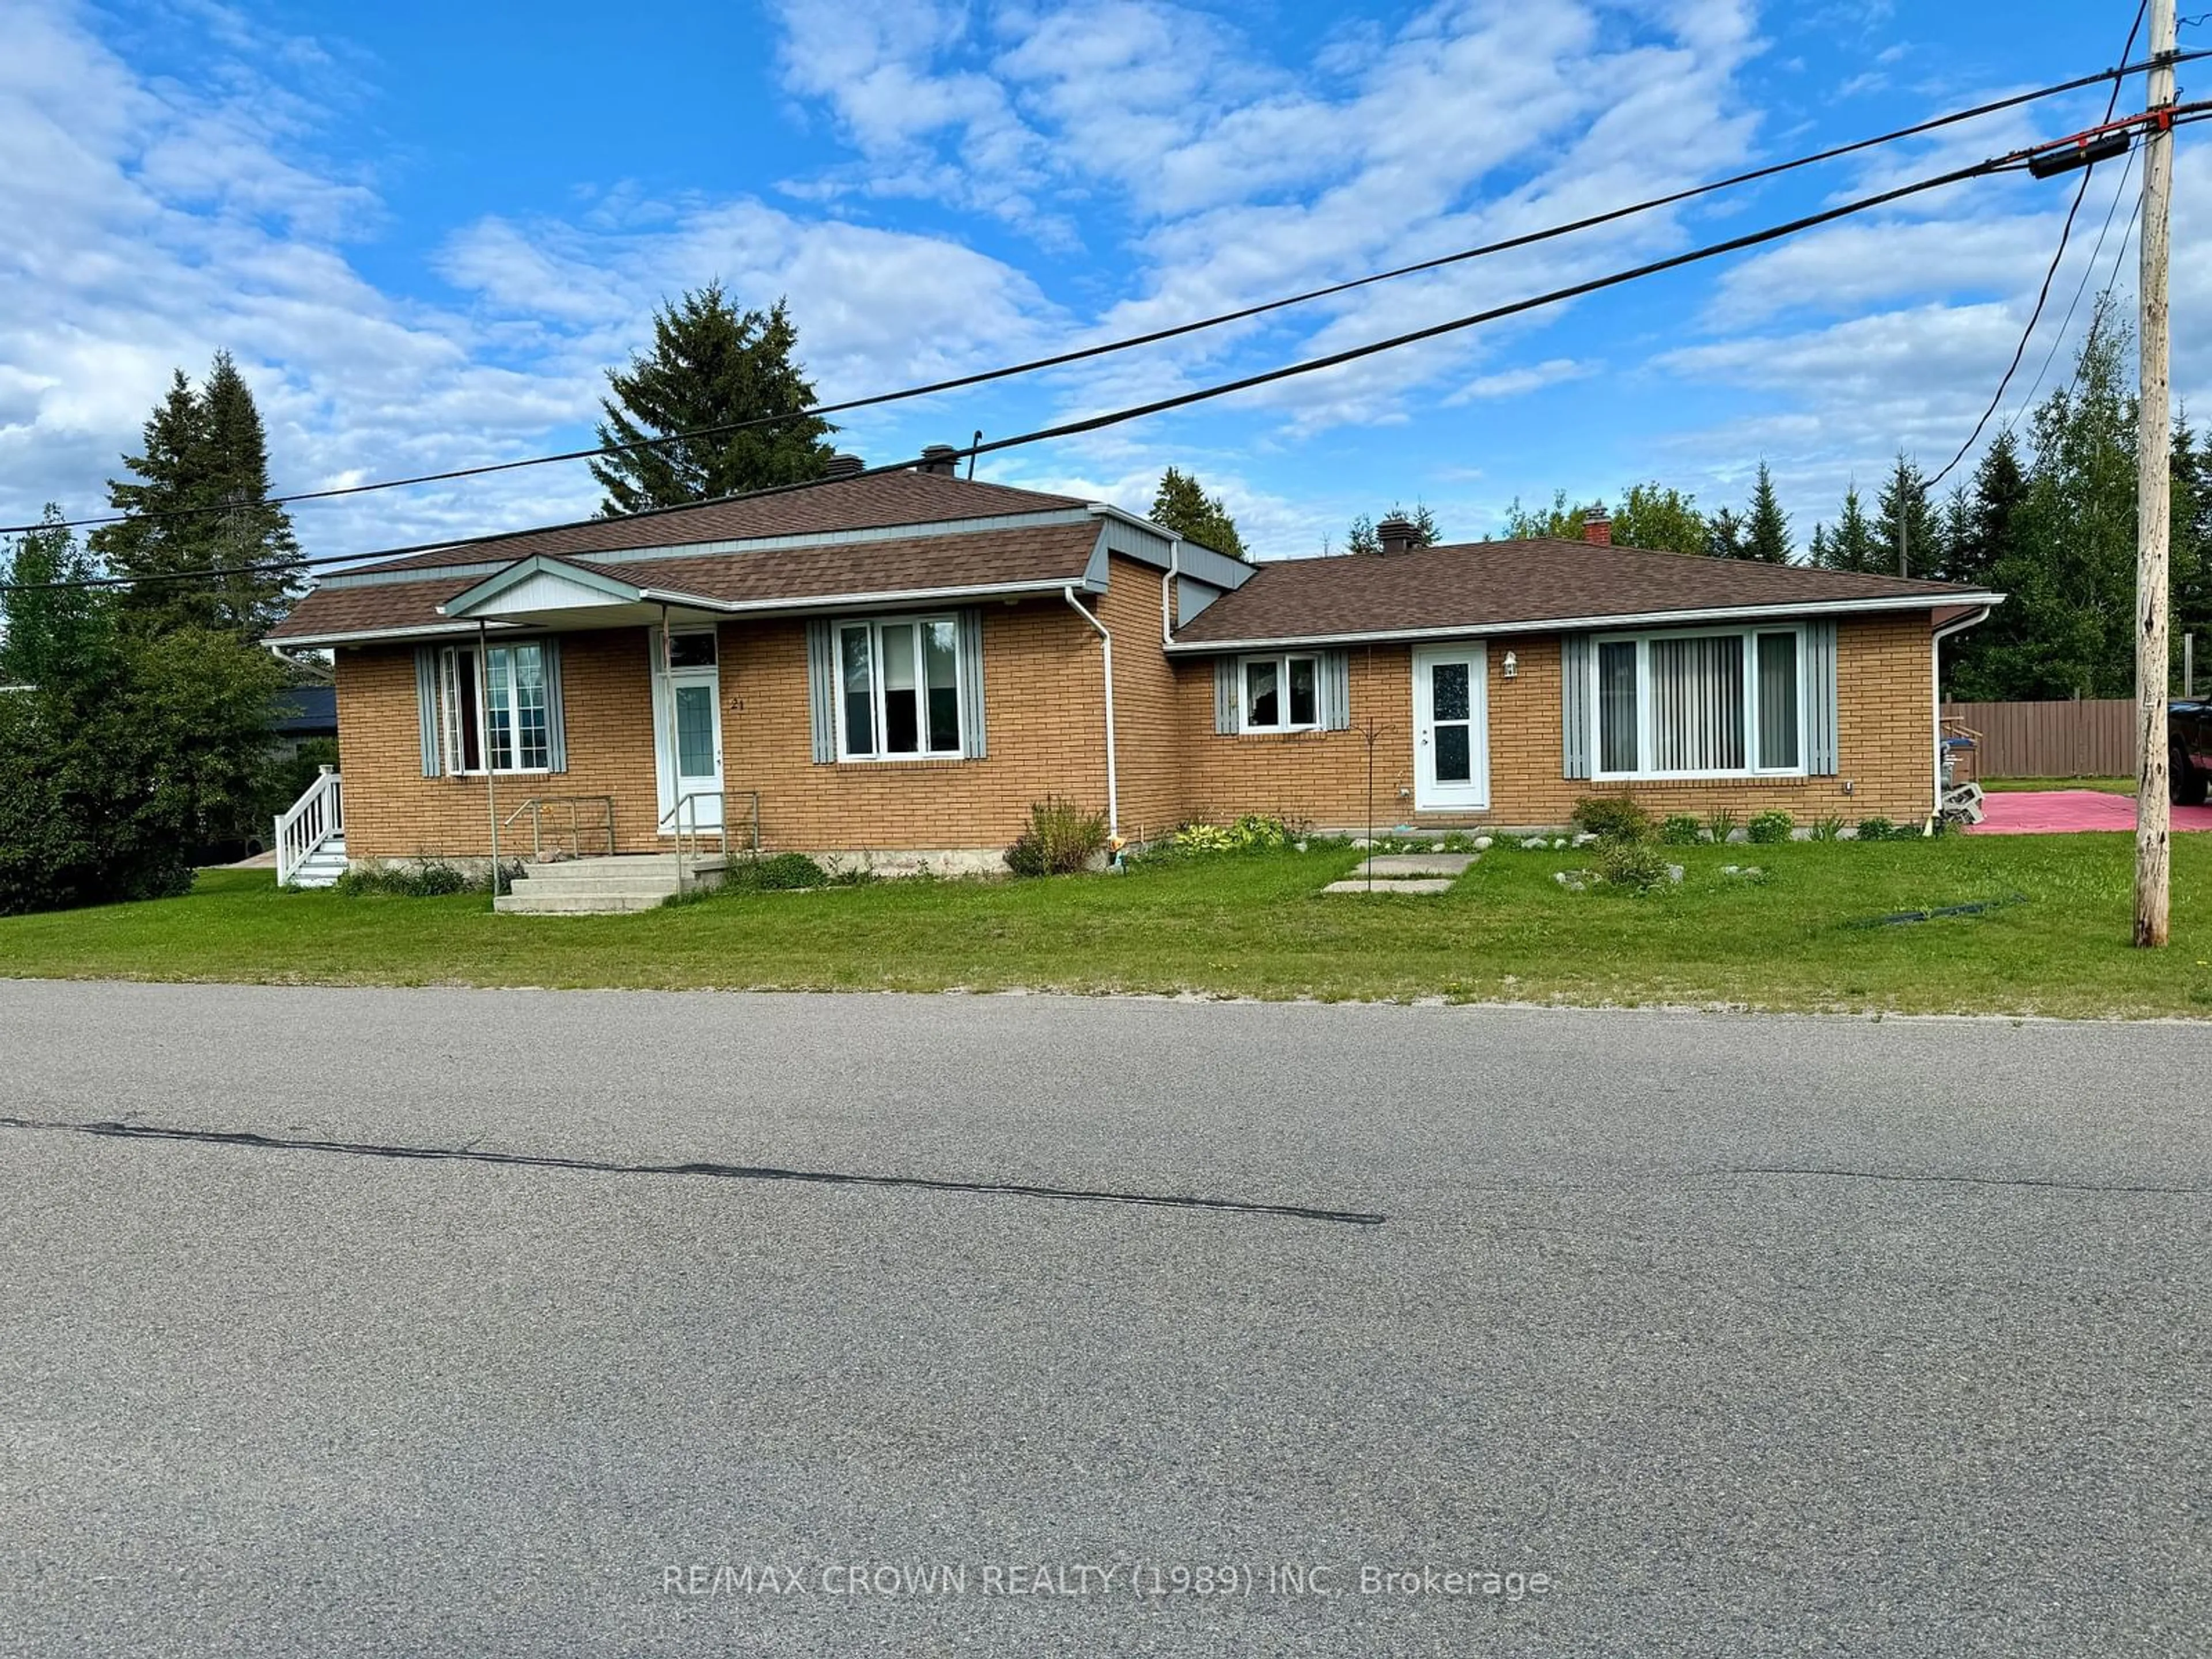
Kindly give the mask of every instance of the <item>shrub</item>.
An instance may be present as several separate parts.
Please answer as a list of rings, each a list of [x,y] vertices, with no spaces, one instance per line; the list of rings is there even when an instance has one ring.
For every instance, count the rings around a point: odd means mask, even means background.
[[[743,890],[795,890],[828,885],[829,877],[818,862],[802,853],[786,852],[732,863],[725,872],[723,886]]]
[[[1887,817],[1876,816],[1861,820],[1856,828],[1856,838],[1863,842],[1880,842],[1899,838],[1899,826]]]
[[[1647,842],[1609,838],[1601,842],[1597,851],[1597,872],[1606,884],[1639,893],[1650,891],[1668,879],[1668,865],[1664,857],[1656,848]]]
[[[1107,844],[1107,831],[1103,815],[1086,812],[1070,801],[1052,795],[1031,807],[1029,825],[1007,850],[1005,859],[1011,872],[1018,876],[1071,873],[1083,870]]]
[[[1777,809],[1757,814],[1751,818],[1747,827],[1747,838],[1753,843],[1777,843],[1790,841],[1794,822],[1788,812]]]
[[[337,878],[331,890],[343,896],[435,897],[483,890],[484,884],[447,859],[428,855],[409,862],[349,869]]]
[[[1178,830],[1169,843],[1171,850],[1180,853],[1212,853],[1277,849],[1289,845],[1299,832],[1284,818],[1249,813],[1226,827],[1206,823],[1189,823]]]
[[[1649,812],[1628,795],[1584,798],[1577,800],[1571,819],[1577,828],[1607,841],[1633,842],[1649,841],[1653,832],[1653,823]]]
[[[1810,827],[1810,839],[1820,842],[1834,842],[1841,839],[1844,821],[1838,815],[1826,815],[1815,820]]]
[[[1687,846],[1698,844],[1705,830],[1698,818],[1692,815],[1678,813],[1668,816],[1659,826],[1658,838],[1662,843],[1671,846]]]
[[[1705,820],[1706,835],[1715,845],[1724,844],[1739,826],[1740,821],[1737,814],[1730,809],[1717,808],[1708,812]]]

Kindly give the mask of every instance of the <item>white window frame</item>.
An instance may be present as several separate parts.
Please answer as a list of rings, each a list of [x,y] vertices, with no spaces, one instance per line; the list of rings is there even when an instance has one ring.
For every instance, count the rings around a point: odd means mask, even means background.
[[[1789,778],[1809,776],[1809,729],[1806,685],[1807,641],[1804,625],[1785,623],[1723,628],[1662,629],[1594,635],[1589,656],[1589,707],[1590,713],[1590,764],[1593,781],[1625,782],[1741,778]],[[1649,764],[1655,752],[1650,647],[1654,641],[1734,638],[1743,654],[1743,725],[1747,764],[1743,768],[1695,770],[1656,770]],[[1795,639],[1797,765],[1786,768],[1765,768],[1755,763],[1762,748],[1759,717],[1757,639],[1783,634]],[[1601,665],[1604,645],[1630,642],[1636,646],[1637,767],[1628,771],[1607,771],[1602,764],[1605,751]]]
[[[479,646],[474,641],[441,647],[437,659],[438,723],[445,772],[453,776],[480,776],[495,769],[499,775],[550,775],[552,751],[550,688],[548,684],[546,747],[548,762],[542,765],[489,767],[490,756],[491,651],[505,650],[509,653],[506,687],[510,711],[520,709],[520,684],[515,673],[514,652],[526,647],[540,650],[541,678],[549,673],[542,640],[530,639],[484,647],[479,668],[471,675],[476,706],[476,746],[482,763],[471,768],[460,763],[465,757],[459,695],[460,655],[479,656]],[[519,722],[514,732],[514,752],[520,753]]]
[[[970,667],[957,612],[842,618],[832,622],[830,630],[837,761],[842,763],[863,764],[956,762],[965,757],[969,735],[965,730]],[[884,629],[912,629],[915,641],[918,732],[921,746],[915,750],[893,752],[884,749],[886,694],[882,641]],[[955,743],[949,748],[932,748],[926,659],[921,631],[934,623],[951,627],[953,639]],[[869,752],[854,753],[848,742],[844,642],[847,632],[865,629],[868,634],[872,735],[878,747]]]
[[[1279,653],[1254,653],[1237,659],[1237,730],[1241,733],[1274,734],[1321,730],[1322,724],[1322,685],[1321,653],[1311,652],[1289,652]],[[1249,665],[1272,664],[1277,671],[1278,722],[1267,725],[1255,724],[1249,719]],[[1307,660],[1312,665],[1315,718],[1310,721],[1291,720],[1290,665],[1293,660]]]

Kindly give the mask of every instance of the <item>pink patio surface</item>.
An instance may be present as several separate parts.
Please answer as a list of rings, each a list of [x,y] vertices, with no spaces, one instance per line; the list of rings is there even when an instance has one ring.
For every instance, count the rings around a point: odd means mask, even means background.
[[[2132,833],[2135,824],[2135,799],[2088,789],[1988,793],[1984,798],[1984,820],[1967,831],[1977,834],[2040,834],[2087,831],[2117,831]],[[2174,830],[2212,830],[2212,806],[2178,806],[2172,807],[2172,826]]]

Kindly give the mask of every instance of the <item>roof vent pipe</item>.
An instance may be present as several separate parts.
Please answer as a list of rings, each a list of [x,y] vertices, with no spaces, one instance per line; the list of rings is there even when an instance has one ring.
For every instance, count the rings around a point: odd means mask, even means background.
[[[1381,521],[1376,527],[1381,551],[1385,554],[1397,554],[1409,551],[1416,545],[1419,532],[1415,524],[1401,515],[1394,514]]]
[[[841,452],[832,455],[825,465],[823,476],[830,480],[854,477],[865,470],[865,463],[860,456],[849,453]]]
[[[916,471],[923,473],[950,477],[957,476],[959,452],[955,447],[943,444],[933,444],[923,448]]]

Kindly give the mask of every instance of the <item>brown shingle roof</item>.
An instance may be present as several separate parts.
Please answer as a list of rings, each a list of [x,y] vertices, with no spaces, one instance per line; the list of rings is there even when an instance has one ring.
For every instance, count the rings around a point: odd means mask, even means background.
[[[840,596],[1082,580],[1098,535],[1095,523],[1036,526],[961,533],[599,563],[580,559],[575,562],[632,585],[660,586],[732,603],[795,601]]]
[[[1263,563],[1243,586],[1223,595],[1176,635],[1179,644],[1362,635],[1775,605],[1805,606],[1926,596],[1935,605],[1975,592],[1954,585],[1549,539],[1432,546],[1402,553],[1295,559]]]
[[[266,637],[275,641],[445,625],[452,620],[439,615],[436,606],[477,582],[482,577],[447,577],[418,581],[388,582],[356,587],[322,586],[306,594]]]
[[[853,595],[1080,581],[1099,535],[1095,522],[1008,526],[1002,529],[614,562],[566,561],[635,586],[659,587],[727,603],[798,603]],[[480,574],[416,581],[380,581],[349,586],[343,575],[307,594],[269,636],[276,641],[436,626],[452,622],[435,608],[486,579]]]
[[[540,554],[567,556],[762,537],[811,534],[1050,511],[1085,506],[1081,499],[937,474],[900,471],[824,483],[780,494],[750,496],[615,519],[587,520],[456,543],[449,548],[353,568],[376,571],[509,560]]]

